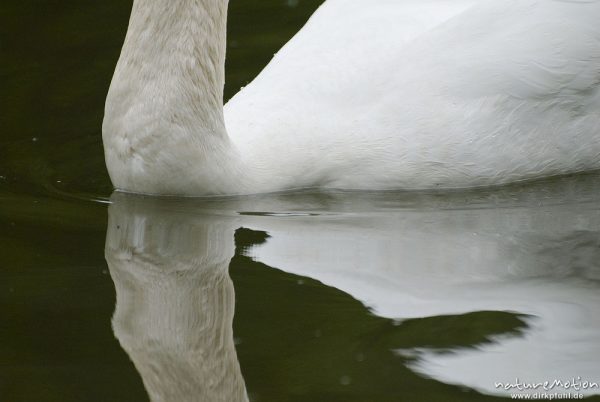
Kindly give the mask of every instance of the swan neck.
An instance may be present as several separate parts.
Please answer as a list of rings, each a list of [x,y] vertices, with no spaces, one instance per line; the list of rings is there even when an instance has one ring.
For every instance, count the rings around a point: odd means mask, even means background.
[[[183,109],[191,109],[189,117],[195,116],[208,129],[219,131],[223,126],[223,95],[226,40],[227,0],[135,0],[132,11],[129,27],[122,54],[125,63],[138,68],[137,73],[147,82],[151,82],[155,87],[159,98],[173,115],[177,109],[180,115]]]
[[[113,185],[118,189],[135,192],[170,194],[184,194],[193,191],[198,194],[221,193],[223,177],[231,175],[231,145],[225,129],[223,113],[223,96],[226,41],[227,0],[134,0],[127,33],[106,100],[103,133],[106,162]]]

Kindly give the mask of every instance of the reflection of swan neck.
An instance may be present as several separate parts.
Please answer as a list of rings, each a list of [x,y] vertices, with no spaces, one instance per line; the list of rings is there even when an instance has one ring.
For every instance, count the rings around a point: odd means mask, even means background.
[[[233,251],[233,234],[224,223],[161,209],[160,201],[123,197],[112,197],[115,202],[109,209],[109,222],[106,246],[106,257],[116,289],[117,301],[113,321],[115,335],[136,366],[152,401],[207,401],[247,402],[244,382],[240,370],[234,345],[232,328],[235,298],[233,285],[227,271]]]
[[[113,329],[122,346],[126,350],[140,374],[152,401],[246,401],[244,382],[240,372],[233,342],[232,324],[234,309],[234,293],[232,284],[226,272],[211,269],[206,276],[196,277],[173,272],[164,276],[152,275],[148,278],[126,272],[131,266],[120,268],[111,261],[111,269],[117,292],[117,306],[113,319]]]

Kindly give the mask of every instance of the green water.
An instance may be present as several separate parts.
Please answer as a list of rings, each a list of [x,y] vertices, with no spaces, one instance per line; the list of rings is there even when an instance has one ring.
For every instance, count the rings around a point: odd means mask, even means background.
[[[243,388],[252,401],[481,401],[503,399],[429,377],[413,367],[414,358],[396,351],[425,349],[449,353],[482,348],[497,341],[497,336],[516,340],[529,331],[528,313],[492,304],[490,308],[457,308],[455,313],[429,314],[382,313],[331,277],[308,274],[316,262],[307,257],[313,251],[300,248],[319,235],[349,241],[333,246],[331,266],[342,272],[351,264],[343,259],[362,245],[358,258],[379,270],[377,243],[362,239],[374,232],[390,239],[402,230],[426,233],[435,244],[435,234],[447,229],[449,234],[433,246],[419,240],[423,256],[469,231],[480,231],[491,243],[511,246],[495,259],[472,252],[458,263],[474,267],[486,263],[504,270],[503,260],[514,260],[528,274],[515,277],[582,290],[597,287],[600,184],[597,175],[574,177],[492,191],[441,194],[359,194],[353,193],[282,195],[216,200],[155,200],[123,195],[113,195],[110,212],[108,206],[112,190],[103,162],[101,131],[104,99],[127,26],[131,1],[5,1],[0,6],[0,266],[0,401],[147,401],[151,392],[163,392],[173,400],[204,400],[189,390],[207,387],[210,379],[184,364],[203,364],[194,354],[222,328],[234,328],[222,337],[236,348],[227,350],[236,371],[225,371],[224,378],[242,378]],[[320,4],[320,0],[230,0],[226,98],[249,82]],[[269,265],[254,251],[279,239],[290,239],[275,251],[301,255],[287,260],[306,264],[306,275],[291,266]],[[170,384],[153,385],[147,369],[168,377],[169,370],[183,373]],[[149,352],[136,340],[157,329],[171,326],[174,332],[155,334]],[[127,261],[138,263],[133,250],[141,253],[148,269],[130,277]],[[173,279],[172,268],[182,276],[168,290],[152,291]],[[232,300],[210,304],[212,291]],[[583,299],[571,302],[589,309],[600,308]],[[211,361],[217,373],[224,362],[218,356]],[[406,263],[405,255],[398,253],[391,265]],[[231,322],[217,312],[236,310]],[[413,266],[430,267],[417,257],[412,256]],[[453,246],[475,251],[466,241]],[[202,317],[212,317],[217,323],[203,325]],[[518,240],[506,243],[492,239],[513,237]],[[600,341],[597,336],[587,334],[586,342]],[[118,261],[108,267],[104,254]],[[392,244],[413,244],[400,237]],[[543,269],[560,260],[555,271]],[[396,220],[397,226],[383,227],[385,222]],[[156,359],[155,367],[146,361],[150,355]],[[193,338],[204,330],[208,335],[200,339]],[[447,249],[445,259],[456,258]],[[190,316],[178,317],[179,308]],[[218,285],[205,286],[216,277]],[[138,233],[151,234],[139,241]],[[122,259],[123,251],[135,257]],[[200,246],[205,236],[210,246]]]

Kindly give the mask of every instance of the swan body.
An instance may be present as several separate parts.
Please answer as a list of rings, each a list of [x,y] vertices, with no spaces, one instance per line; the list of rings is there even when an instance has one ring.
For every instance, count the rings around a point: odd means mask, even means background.
[[[107,167],[115,188],[132,192],[185,195],[242,194],[313,187],[362,190],[456,188],[495,185],[553,175],[600,169],[600,1],[522,0],[455,1],[445,0],[327,0],[254,81],[222,107],[227,0],[135,0],[128,32],[107,99],[103,133]]]

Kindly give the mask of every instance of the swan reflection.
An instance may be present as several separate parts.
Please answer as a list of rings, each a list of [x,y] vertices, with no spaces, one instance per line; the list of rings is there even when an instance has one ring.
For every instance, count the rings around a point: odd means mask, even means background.
[[[106,257],[115,286],[117,299],[113,322],[114,333],[140,373],[151,401],[222,401],[227,402],[248,401],[234,345],[232,326],[234,311],[234,288],[228,273],[228,265],[234,251],[233,237],[217,219],[178,213],[161,207],[161,201],[116,195],[110,208],[106,250]]]
[[[578,378],[600,382],[600,319],[596,313],[600,303],[600,215],[597,179],[590,176],[497,190],[440,195],[343,193],[279,195],[207,200],[155,199],[115,193],[111,204],[106,255],[117,291],[117,305],[113,320],[115,334],[135,364],[153,400],[243,401],[247,398],[233,339],[234,291],[227,267],[237,276],[241,336],[255,344],[264,339],[260,370],[284,367],[287,378],[301,378],[302,387],[336,381],[336,386],[352,387],[357,378],[382,392],[405,392],[406,384],[390,379],[427,376],[447,384],[461,384],[487,394],[508,394],[494,386],[495,382],[536,381]],[[316,306],[314,318],[299,309],[287,319],[283,310],[302,303]],[[310,321],[319,323],[340,321],[339,331],[329,337]],[[321,303],[324,292],[334,288],[346,293],[335,295],[336,304]],[[263,382],[250,369],[244,372],[248,384]],[[313,340],[304,342],[296,335],[305,329]],[[307,288],[302,292],[290,289],[292,275],[299,275],[292,286]],[[252,305],[252,297],[267,300],[258,307]],[[315,368],[314,363],[326,360],[328,366]],[[304,352],[286,354],[286,347]],[[285,319],[302,321],[287,326]],[[279,280],[276,268],[286,271]],[[256,269],[243,272],[239,267]]]

